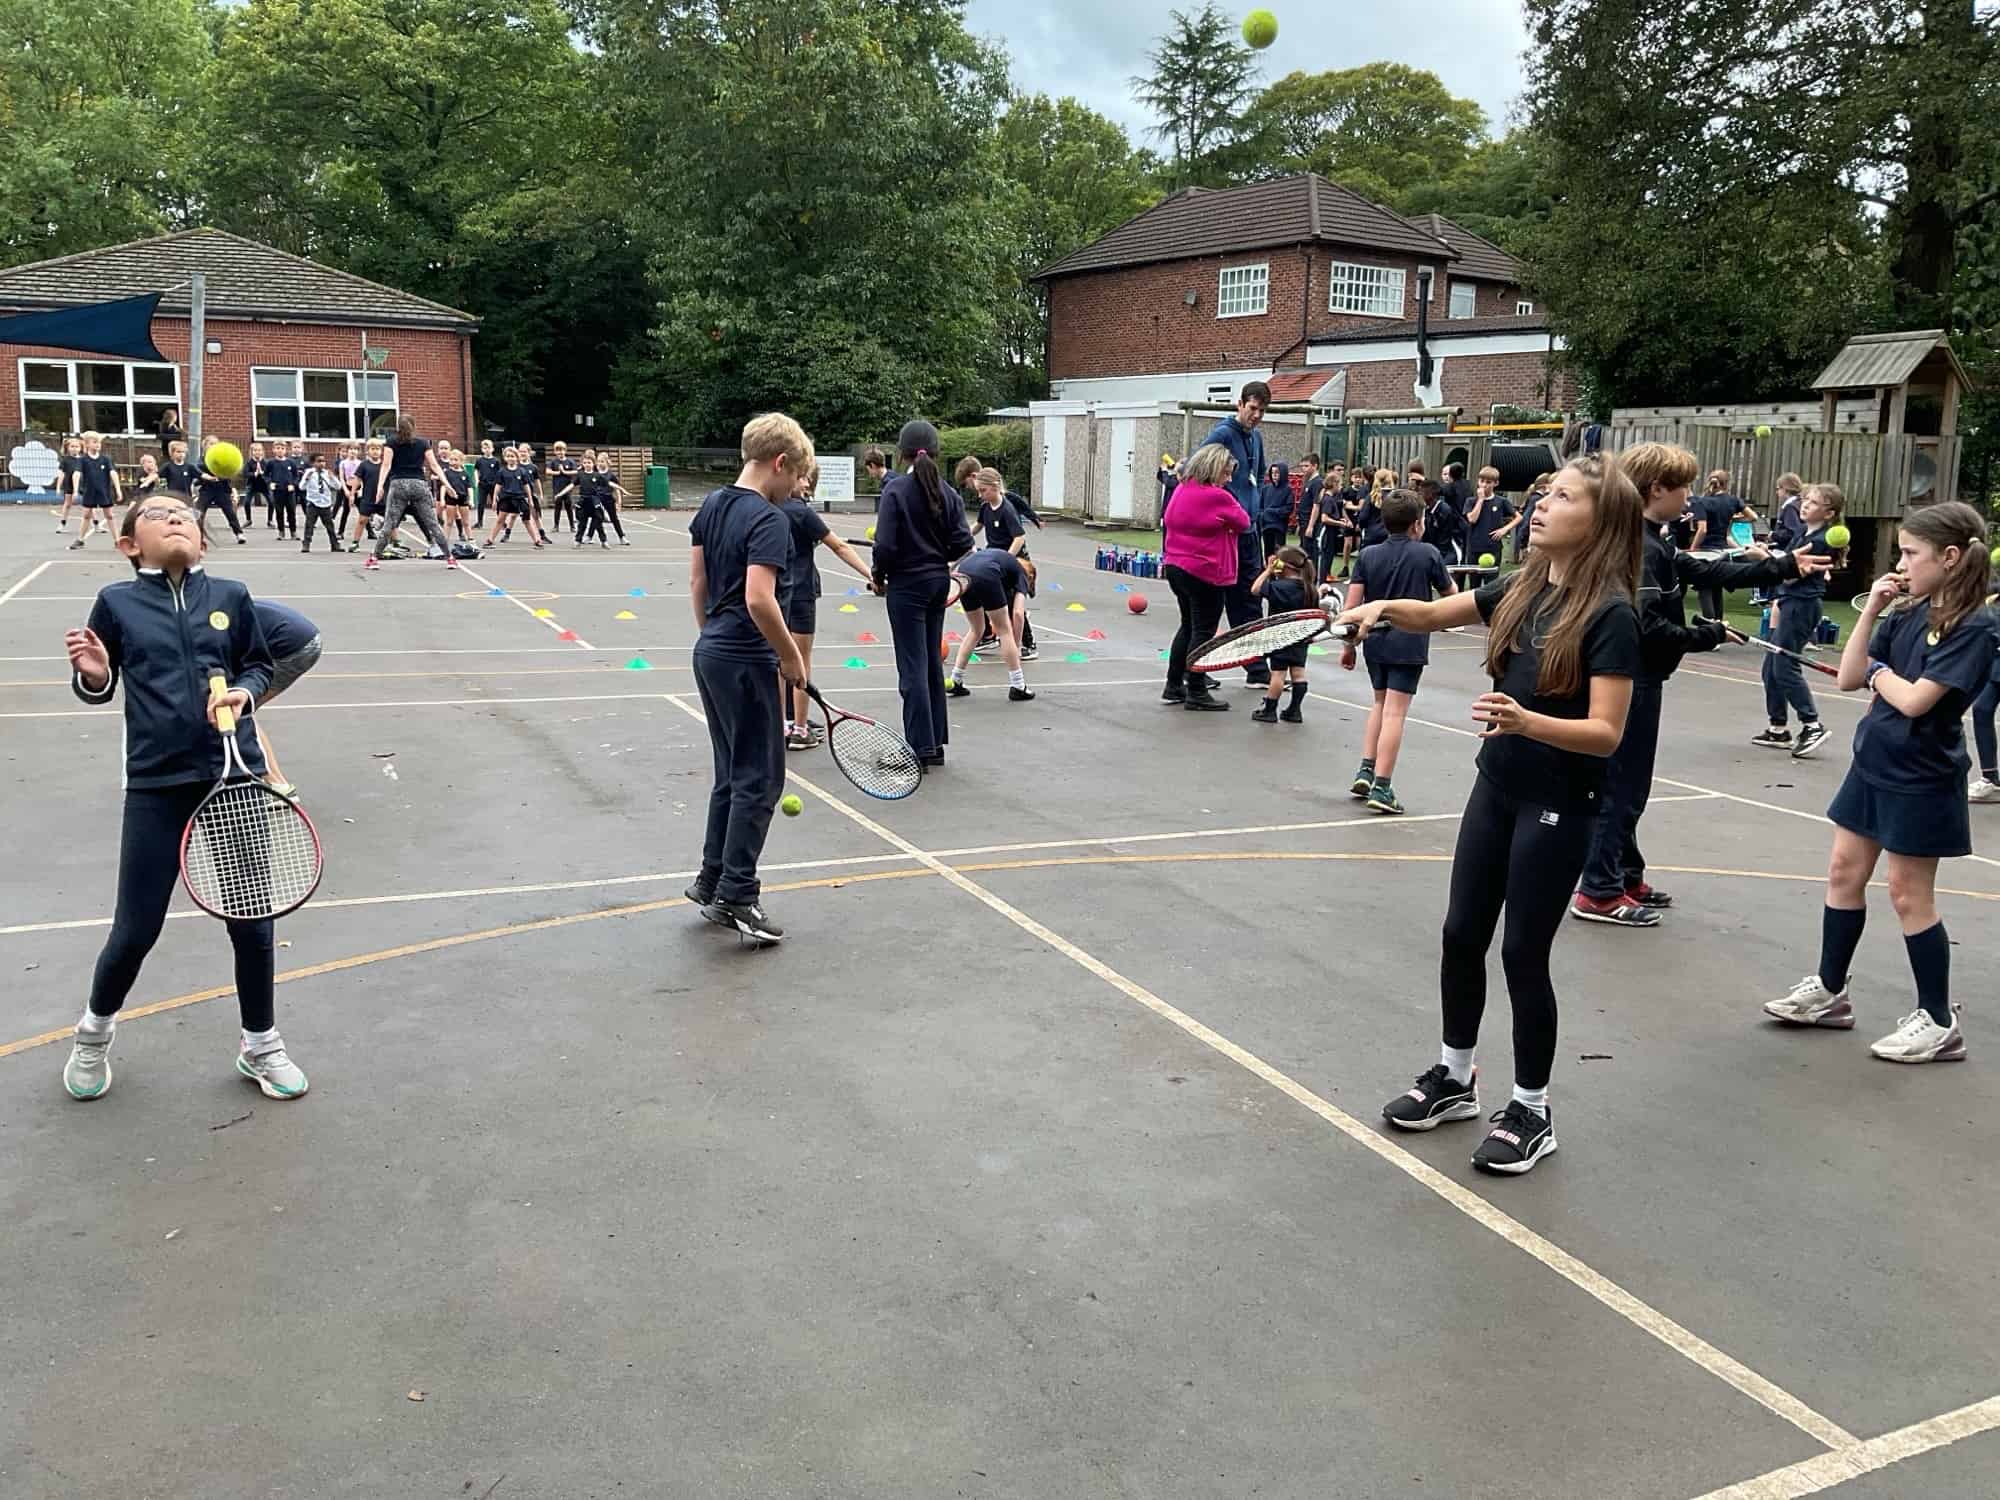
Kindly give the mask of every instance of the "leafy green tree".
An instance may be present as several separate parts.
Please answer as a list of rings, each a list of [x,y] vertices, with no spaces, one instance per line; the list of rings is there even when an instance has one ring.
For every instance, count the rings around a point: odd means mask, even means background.
[[[186,143],[208,57],[204,0],[0,0],[0,200],[0,264],[15,264],[137,238],[178,224],[188,165]]]
[[[877,432],[898,413],[953,413],[978,404],[995,344],[998,292],[1018,253],[999,203],[992,123],[1006,86],[1001,58],[967,34],[954,0],[607,0],[587,21],[611,68],[619,126],[645,190],[632,221],[649,252],[650,336],[621,377],[634,416],[661,441],[732,441],[745,415],[783,406],[825,442]]]
[[[1253,167],[1264,153],[1258,144],[1256,123],[1249,118],[1254,98],[1255,55],[1239,41],[1234,23],[1210,0],[1204,0],[1199,12],[1170,11],[1171,26],[1148,53],[1149,72],[1131,79],[1135,96],[1159,117],[1153,132],[1169,146],[1164,180],[1169,188],[1228,185]]]
[[[998,331],[1007,399],[1017,402],[1045,395],[1045,296],[1031,278],[1042,268],[1144,210],[1160,196],[1152,180],[1158,162],[1147,152],[1134,150],[1121,127],[1071,98],[1055,100],[1039,94],[1013,100],[997,127],[996,162],[1006,193],[1003,212],[1014,228],[1008,238],[1015,252],[1006,270]]]
[[[1387,200],[1401,211],[1412,213],[1439,212],[1512,253],[1523,254],[1533,229],[1548,222],[1556,206],[1556,189],[1544,140],[1530,131],[1516,130],[1499,140],[1480,143],[1451,173],[1407,187]]]
[[[1485,115],[1475,102],[1454,97],[1434,73],[1396,63],[1374,62],[1352,68],[1318,73],[1292,72],[1259,94],[1245,127],[1260,138],[1265,170],[1275,176],[1311,170],[1382,201],[1393,200],[1414,183],[1447,179],[1460,170],[1485,136]]]

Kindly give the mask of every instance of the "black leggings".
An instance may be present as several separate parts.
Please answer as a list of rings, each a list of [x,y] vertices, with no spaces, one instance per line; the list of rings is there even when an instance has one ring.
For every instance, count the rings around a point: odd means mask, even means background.
[[[605,518],[623,541],[625,536],[619,512],[619,503],[615,496],[603,502],[601,507]],[[599,535],[602,536],[602,527],[600,523]]]
[[[578,508],[576,534],[579,543],[589,541],[594,536],[600,542],[604,542],[604,516],[602,507],[586,503]]]
[[[111,932],[97,961],[88,1005],[93,1016],[113,1016],[121,1009],[163,927],[179,871],[179,845],[187,821],[210,789],[207,783],[199,783],[125,792],[116,905]],[[274,1026],[273,974],[275,961],[272,921],[226,923],[235,956],[235,978],[243,1029],[262,1032]]]
[[[1596,818],[1588,811],[1557,809],[1516,797],[1480,773],[1463,812],[1454,853],[1440,967],[1444,1044],[1457,1050],[1475,1047],[1486,999],[1486,955],[1504,906],[1507,919],[1500,952],[1513,1013],[1515,1081],[1522,1088],[1539,1089],[1548,1085],[1556,1047],[1557,1010],[1548,957],[1590,845]]]
[[[197,517],[205,517],[210,509],[220,509],[234,535],[241,536],[244,531],[232,496],[212,500],[198,500],[197,505]]]
[[[1169,650],[1166,686],[1171,689],[1184,687],[1197,692],[1207,692],[1211,686],[1206,674],[1188,672],[1186,663],[1190,650],[1214,637],[1223,612],[1226,589],[1222,586],[1207,582],[1174,565],[1167,565],[1163,573],[1179,607],[1180,621]]]

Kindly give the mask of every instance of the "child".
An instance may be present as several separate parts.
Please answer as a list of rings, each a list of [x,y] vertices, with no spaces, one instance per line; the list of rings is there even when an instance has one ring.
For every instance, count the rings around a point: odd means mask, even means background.
[[[620,539],[621,546],[631,546],[630,539],[623,530],[620,510],[629,494],[616,481],[610,450],[598,450],[595,493],[602,510],[597,532],[600,542],[604,542],[602,521],[607,520]]]
[[[1789,550],[1806,534],[1806,528],[1802,523],[1802,498],[1804,487],[1799,475],[1787,471],[1777,479],[1774,492],[1775,510],[1767,545],[1773,550]]]
[[[1769,727],[1751,739],[1752,745],[1788,749],[1794,759],[1811,756],[1828,735],[1800,663],[1794,656],[1765,654],[1761,667]],[[1814,637],[1822,615],[1826,584],[1824,572],[1814,571],[1778,585],[1772,609],[1775,644],[1785,651],[1802,652]],[[1789,550],[1801,555],[1833,559],[1836,551],[1825,541],[1827,529],[1842,516],[1844,496],[1836,485],[1817,482],[1804,490],[1799,510],[1799,534]],[[1795,745],[1788,724],[1788,708],[1797,711],[1801,728]]]
[[[267,527],[279,528],[282,539],[284,532],[271,484],[270,468],[262,442],[252,442],[243,472],[245,491],[245,516],[253,521],[255,506],[261,498],[267,509]],[[296,530],[296,519],[291,522],[292,529]]]
[[[1391,785],[1409,709],[1428,659],[1428,636],[1381,627],[1362,642],[1374,699],[1364,732],[1363,755],[1349,790],[1373,813],[1396,815],[1405,811]],[[1346,594],[1345,607],[1351,610],[1379,600],[1402,599],[1429,601],[1434,595],[1449,596],[1459,591],[1437,549],[1425,541],[1422,505],[1412,492],[1398,489],[1389,493],[1382,508],[1389,539],[1361,552]],[[1342,653],[1342,668],[1352,671],[1357,651],[1350,641]]]
[[[564,517],[569,516],[573,536],[577,528],[574,503],[581,465],[568,457],[566,443],[559,440],[551,445],[547,469],[551,491],[553,521],[549,529],[552,535],[560,531]]]
[[[377,525],[375,518],[381,514],[380,482],[383,454],[381,438],[370,437],[349,483],[349,495],[355,509],[354,528],[350,544],[357,552],[364,540],[377,538]]]
[[[129,516],[131,507],[152,496],[165,493],[166,486],[154,454],[147,452],[141,454],[139,461],[139,474],[127,510]]]
[[[1006,489],[1004,477],[997,469],[986,467],[977,470],[971,478],[981,506],[977,517],[987,548],[1001,548],[1026,561],[1030,555],[1027,549],[1024,518],[1033,518],[1033,513],[1027,502]],[[1031,622],[1023,603],[1017,621],[1022,661],[1036,660],[1038,655]],[[981,649],[993,642],[981,640]],[[1040,528],[1039,518],[1033,522]]]
[[[1317,458],[1309,453],[1300,458],[1301,482],[1297,510],[1301,547],[1322,578],[1326,570],[1325,564],[1319,555],[1316,518],[1324,489],[1324,481],[1319,472]]]
[[[201,473],[200,469],[187,461],[188,450],[185,442],[178,441],[170,445],[168,462],[160,472],[167,492],[193,497],[196,492]]]
[[[820,544],[828,545],[866,585],[871,578],[868,566],[845,540],[833,535],[822,515],[810,503],[819,472],[816,459],[799,476],[792,495],[782,505],[790,536],[791,558],[780,580],[780,596],[787,628],[800,655],[808,681],[816,626],[817,603],[822,591],[815,551]],[[821,730],[810,720],[810,701],[802,686],[784,691],[785,743],[789,751],[809,750],[820,742]]]
[[[82,434],[82,451],[78,456],[71,477],[72,492],[81,504],[82,514],[78,537],[69,544],[71,550],[81,549],[94,530],[110,531],[110,508],[122,498],[122,490],[115,464],[102,450],[102,436],[96,430]]]
[[[963,671],[976,643],[989,636],[996,640],[1009,678],[1009,702],[1032,701],[1036,695],[1026,686],[1018,635],[1025,616],[1025,600],[1034,593],[1035,564],[1004,549],[990,547],[971,553],[956,565],[954,572],[964,580],[960,603],[970,626],[961,639],[950,673],[944,681],[948,697],[970,697],[970,689],[963,684]]]
[[[872,568],[875,591],[884,597],[895,653],[905,739],[925,767],[942,768],[949,739],[949,719],[944,687],[943,630],[951,564],[973,550],[962,499],[944,480],[935,460],[940,441],[934,424],[914,417],[899,430],[897,452],[907,469],[889,478],[878,501]]]
[[[1500,472],[1489,464],[1478,472],[1475,492],[1465,512],[1466,539],[1464,561],[1478,566],[1482,557],[1490,555],[1497,561],[1504,550],[1507,536],[1519,526],[1519,515],[1505,496],[1499,493]]]
[[[302,553],[310,553],[315,521],[325,529],[329,550],[337,554],[344,550],[339,540],[335,509],[337,497],[346,492],[345,486],[339,484],[330,470],[326,454],[318,453],[313,456],[312,465],[304,474],[300,487],[305,513],[305,529],[301,549]]]
[[[115,1020],[162,929],[179,870],[178,850],[186,823],[223,770],[223,754],[215,727],[217,707],[226,705],[238,713],[237,750],[252,772],[265,768],[251,715],[271,683],[273,664],[250,594],[241,583],[216,578],[201,567],[206,544],[199,517],[180,497],[166,496],[136,504],[123,521],[117,549],[131,561],[136,577],[100,590],[86,627],[65,636],[76,695],[90,705],[109,703],[123,673],[129,672],[124,713],[125,793],[115,914],[63,1074],[65,1088],[76,1100],[96,1099],[110,1087]],[[243,1030],[235,1067],[272,1099],[294,1100],[307,1092],[307,1078],[289,1057],[274,1021],[272,921],[228,922]],[[221,673],[230,685],[220,698],[210,699],[209,678]]]
[[[1732,546],[1732,526],[1737,519],[1754,520],[1754,515],[1742,500],[1728,493],[1730,476],[1727,470],[1715,469],[1708,474],[1706,482],[1707,493],[1693,501],[1692,508],[1697,527],[1690,551],[1726,550]],[[1725,619],[1725,590],[1719,586],[1704,586],[1698,591],[1703,615],[1711,619]]]
[[[582,547],[594,536],[602,550],[609,547],[604,532],[604,505],[610,498],[608,490],[601,489],[595,449],[585,449],[580,460],[581,466],[575,478],[574,504],[575,510],[575,546]]]
[[[1983,606],[1988,574],[1986,525],[1978,512],[1962,502],[1942,502],[1910,511],[1902,520],[1898,538],[1902,570],[1877,579],[1839,661],[1840,690],[1869,689],[1873,700],[1855,732],[1850,769],[1826,813],[1835,826],[1828,875],[1819,966],[1783,998],[1765,1003],[1765,1013],[1790,1025],[1853,1028],[1855,1016],[1849,993],[1850,966],[1865,925],[1867,886],[1883,853],[1888,855],[1887,881],[1915,982],[1917,1006],[1869,1050],[1876,1058],[1908,1064],[1961,1059],[1967,1050],[1949,994],[1950,943],[1934,903],[1938,860],[1971,853],[1962,716],[1967,705],[1991,679],[1995,646],[1993,617]],[[1905,591],[1910,605],[1891,610]]]
[[[1524,497],[1520,510],[1519,524],[1514,531],[1516,562],[1523,561],[1530,545],[1530,525],[1534,509],[1553,480],[1553,474],[1545,472],[1538,475]]]
[[[63,439],[59,461],[58,492],[63,501],[57,513],[59,532],[66,529],[70,511],[76,499],[75,484],[75,473],[81,457],[82,447],[81,437],[72,435]]]
[[[1418,478],[1410,486],[1425,508],[1425,534],[1430,544],[1436,547],[1448,564],[1466,561],[1464,544],[1466,517],[1453,495],[1437,484]]]
[[[1968,801],[1981,804],[2000,803],[2000,743],[1996,743],[1996,710],[2000,710],[2000,603],[2000,570],[1988,579],[1987,608],[1994,622],[1996,653],[1991,676],[1973,703],[1971,710],[1974,737],[1979,756],[1979,775],[1969,784]]]
[[[863,466],[866,473],[878,486],[878,493],[881,486],[886,483],[892,472],[888,458],[879,446],[870,446],[863,453]]]
[[[515,520],[523,521],[537,550],[547,544],[532,508],[534,470],[532,465],[520,463],[518,449],[509,444],[503,451],[503,465],[496,479],[496,515],[486,545],[489,549],[504,530],[510,532]]]
[[[461,543],[469,545],[471,541],[469,499],[470,482],[467,476],[462,453],[447,442],[439,442],[440,470],[438,478],[438,490],[448,542],[453,536]]]
[[[1294,504],[1289,478],[1289,466],[1283,463],[1274,463],[1268,467],[1266,478],[1258,493],[1258,521],[1263,552],[1267,558],[1274,555],[1286,545]]]
[[[487,505],[494,489],[501,462],[496,455],[494,442],[489,438],[481,440],[479,457],[474,461],[474,528],[484,528]]]
[[[1267,616],[1316,606],[1319,586],[1313,567],[1299,547],[1283,546],[1273,551],[1251,586],[1251,594],[1263,598]],[[1306,667],[1308,646],[1302,643],[1273,653],[1266,658],[1270,673],[1263,703],[1251,713],[1252,720],[1262,723],[1286,722],[1296,724],[1303,722],[1302,705],[1308,690]],[[1280,715],[1276,704],[1289,681],[1290,702]]]
[[[1391,1126],[1424,1131],[1479,1114],[1474,1051],[1486,997],[1486,952],[1505,908],[1502,956],[1513,1013],[1516,1087],[1471,1161],[1476,1169],[1510,1175],[1525,1174],[1556,1147],[1547,1095],[1556,1046],[1556,1005],[1549,972],[1549,953],[1589,842],[1605,760],[1619,743],[1640,655],[1638,619],[1632,602],[1640,571],[1642,508],[1637,491],[1609,455],[1580,458],[1561,470],[1535,514],[1534,551],[1514,575],[1436,602],[1387,598],[1343,613],[1342,621],[1422,632],[1483,621],[1489,625],[1486,664],[1495,688],[1474,701],[1473,718],[1484,726],[1475,785],[1462,816],[1451,873],[1441,966],[1443,1044],[1440,1060],[1382,1110]]]
[[[812,444],[795,420],[779,412],[755,416],[742,431],[742,468],[735,483],[709,493],[691,524],[690,594],[700,635],[693,651],[693,669],[713,748],[715,774],[700,872],[686,894],[712,923],[731,927],[760,945],[777,943],[785,934],[761,909],[757,865],[785,777],[779,682],[803,688],[806,667],[785,625],[777,584],[792,551],[782,505],[813,456]]]
[[[1391,490],[1397,487],[1394,470],[1379,468],[1374,471],[1368,492],[1361,498],[1355,517],[1356,541],[1357,550],[1386,540],[1388,534],[1381,515],[1381,504]]]
[[[248,543],[236,510],[233,477],[218,476],[208,469],[208,456],[219,439],[209,437],[204,439],[202,465],[196,477],[196,514],[205,520],[206,513],[213,508],[221,509],[239,546]]]

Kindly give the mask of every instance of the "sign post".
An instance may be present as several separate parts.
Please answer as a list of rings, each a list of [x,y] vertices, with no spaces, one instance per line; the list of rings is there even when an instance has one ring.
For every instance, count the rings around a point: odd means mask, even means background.
[[[830,511],[836,502],[852,506],[856,497],[855,459],[851,454],[843,455],[818,455],[819,475],[815,493],[823,511]]]

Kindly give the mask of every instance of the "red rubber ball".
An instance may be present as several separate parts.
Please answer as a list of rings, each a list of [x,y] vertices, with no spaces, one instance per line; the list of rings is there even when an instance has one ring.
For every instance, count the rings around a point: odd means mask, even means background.
[[[1128,596],[1127,605],[1129,611],[1136,615],[1145,613],[1148,606],[1147,598],[1142,594],[1134,593]]]

